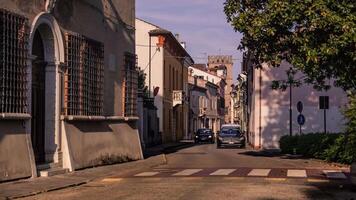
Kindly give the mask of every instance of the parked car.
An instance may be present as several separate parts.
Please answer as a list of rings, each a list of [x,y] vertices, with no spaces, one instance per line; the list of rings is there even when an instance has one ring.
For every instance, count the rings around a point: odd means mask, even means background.
[[[212,130],[210,129],[198,129],[195,134],[195,135],[194,139],[195,143],[203,142],[207,142],[214,143],[214,134]]]
[[[217,148],[223,147],[226,146],[245,147],[245,145],[246,139],[239,126],[231,126],[226,125],[225,127],[224,124],[218,134],[217,139]]]

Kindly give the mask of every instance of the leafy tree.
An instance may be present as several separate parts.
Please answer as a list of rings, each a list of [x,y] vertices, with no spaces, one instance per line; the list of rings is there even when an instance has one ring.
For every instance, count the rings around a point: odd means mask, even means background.
[[[293,76],[297,70],[305,74],[304,82],[314,85],[315,89],[328,89],[327,80],[334,79],[334,84],[348,92],[349,103],[344,113],[347,120],[346,137],[341,137],[326,153],[333,160],[347,163],[356,162],[356,62],[356,0],[300,0],[296,1],[276,0],[225,0],[224,8],[228,21],[236,31],[243,33],[243,37],[239,49],[248,50],[256,67],[261,67],[261,63],[267,63],[273,67],[279,67],[283,59],[293,65],[293,69],[287,71],[288,79],[283,81],[279,80],[273,81],[272,88],[285,90],[288,85],[298,86],[300,82],[294,82]]]
[[[138,94],[141,95],[143,97],[147,98],[149,95],[148,91],[148,87],[145,85],[146,79],[146,75],[143,70],[138,70],[138,89],[140,93]]]
[[[313,85],[318,89],[328,89],[326,80],[331,79],[335,79],[335,85],[347,90],[356,90],[356,7],[355,0],[305,0],[296,1],[274,0],[226,0],[224,9],[229,23],[233,26],[235,30],[243,33],[243,37],[239,49],[248,51],[254,59],[253,62],[259,68],[261,63],[265,62],[274,67],[278,67],[283,59],[293,65],[294,69],[302,72],[306,75],[304,81]]]

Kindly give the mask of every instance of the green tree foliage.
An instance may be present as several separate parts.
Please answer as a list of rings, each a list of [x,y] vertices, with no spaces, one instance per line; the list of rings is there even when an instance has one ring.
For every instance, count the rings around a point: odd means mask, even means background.
[[[306,76],[304,81],[313,85],[318,89],[327,89],[328,86],[325,81],[329,79],[334,79],[336,85],[346,90],[356,90],[356,5],[355,0],[304,0],[296,1],[274,0],[226,0],[225,5],[225,11],[229,23],[231,23],[235,30],[243,33],[243,37],[239,49],[249,51],[254,59],[254,63],[259,67],[261,63],[265,62],[275,67],[279,66],[282,60],[285,60],[292,64],[296,70],[303,72]]]
[[[147,97],[149,96],[148,92],[148,88],[145,83],[146,81],[146,75],[143,70],[138,70],[138,85],[139,95],[141,95],[143,97]]]
[[[355,0],[297,0],[293,1],[277,0],[226,0],[224,6],[228,21],[236,31],[243,33],[243,37],[239,49],[248,50],[256,66],[261,68],[261,62],[277,68],[284,59],[293,65],[293,69],[288,73],[288,80],[277,80],[272,82],[272,88],[285,90],[288,85],[298,86],[299,82],[294,82],[293,76],[296,70],[305,73],[305,82],[313,85],[317,89],[329,89],[326,81],[331,79],[335,80],[334,84],[349,92],[349,104],[344,114],[347,121],[345,135],[340,135],[336,141],[327,148],[321,148],[321,152],[325,159],[348,163],[356,161],[356,4]],[[290,142],[297,142],[296,138],[292,138]]]

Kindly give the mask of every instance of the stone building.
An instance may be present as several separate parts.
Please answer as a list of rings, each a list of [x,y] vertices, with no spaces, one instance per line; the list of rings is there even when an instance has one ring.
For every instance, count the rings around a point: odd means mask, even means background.
[[[157,115],[159,119],[159,130],[161,133],[163,143],[178,141],[188,136],[188,112],[189,106],[185,96],[188,92],[188,67],[194,63],[194,61],[179,40],[171,32],[151,23],[145,21],[141,19],[136,19],[136,50],[138,57],[138,65],[147,75],[146,84],[149,89],[151,97],[154,97],[154,104],[157,109]]]
[[[128,0],[116,1],[92,0],[71,1],[65,0],[31,0],[25,1],[15,0],[0,0],[0,53],[1,57],[0,82],[0,181],[64,172],[99,165],[143,158],[136,127],[136,95],[137,80],[135,45],[135,1]]]
[[[224,123],[230,123],[231,121],[231,112],[233,108],[231,106],[231,95],[232,87],[234,83],[233,76],[233,61],[232,56],[224,55],[211,55],[213,56],[208,56],[208,68],[209,72],[211,72],[224,79],[225,79],[226,83],[225,92],[225,118]]]
[[[242,70],[247,74],[247,113],[248,133],[249,143],[256,148],[279,148],[279,140],[281,136],[290,134],[295,135],[302,133],[312,133],[321,132],[338,133],[343,131],[344,125],[344,121],[341,110],[347,104],[347,97],[345,93],[342,89],[334,87],[327,91],[316,91],[311,85],[303,84],[299,87],[293,87],[290,100],[290,92],[289,88],[285,91],[271,89],[272,80],[286,80],[287,76],[286,71],[292,66],[288,63],[283,61],[279,68],[274,68],[270,67],[266,64],[262,64],[262,69],[255,69],[248,54],[244,54],[243,66]],[[321,98],[326,96],[329,100],[329,104],[328,109],[320,109]],[[299,114],[305,115],[305,124],[300,127],[297,120]],[[303,103],[303,109],[301,113],[297,112],[297,102]],[[298,72],[293,79],[300,79],[304,75]],[[289,107],[291,103],[292,119],[291,121]]]

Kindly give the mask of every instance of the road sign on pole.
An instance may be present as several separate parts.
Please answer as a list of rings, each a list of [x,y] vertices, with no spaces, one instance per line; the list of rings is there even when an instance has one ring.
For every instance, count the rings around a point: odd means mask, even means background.
[[[299,125],[301,126],[305,124],[305,118],[303,114],[299,114],[297,120]]]
[[[297,109],[300,114],[303,110],[303,104],[300,100],[297,104]]]

